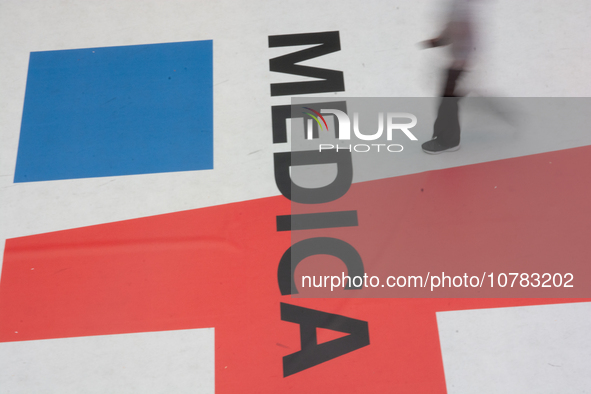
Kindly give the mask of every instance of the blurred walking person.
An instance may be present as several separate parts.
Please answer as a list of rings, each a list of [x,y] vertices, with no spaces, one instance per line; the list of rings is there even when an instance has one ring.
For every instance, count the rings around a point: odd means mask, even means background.
[[[442,46],[448,46],[452,59],[451,63],[445,73],[445,80],[441,92],[441,99],[432,139],[426,142],[422,146],[423,151],[430,154],[455,151],[460,148],[460,137],[461,131],[459,122],[458,103],[462,95],[457,90],[457,83],[469,65],[475,47],[476,29],[474,18],[474,5],[478,0],[452,0],[444,29],[438,37],[422,42],[426,47],[430,48]]]

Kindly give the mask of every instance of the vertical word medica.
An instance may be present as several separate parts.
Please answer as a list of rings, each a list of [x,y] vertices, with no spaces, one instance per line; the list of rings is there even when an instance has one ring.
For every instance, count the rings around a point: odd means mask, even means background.
[[[272,105],[272,139],[279,152],[274,154],[274,176],[279,191],[292,202],[303,204],[322,204],[341,198],[349,190],[353,178],[352,153],[347,150],[328,149],[303,151],[292,151],[288,148],[287,121],[304,115],[292,115],[291,104]],[[300,325],[301,350],[283,357],[283,368],[284,378],[369,345],[369,331],[367,322],[340,315],[280,302],[281,320]],[[269,36],[269,47],[309,46],[310,47],[270,59],[270,71],[311,78],[312,80],[271,84],[271,96],[275,97],[345,91],[343,71],[306,66],[299,63],[341,50],[339,31],[327,32]],[[297,294],[293,276],[296,266],[307,257],[323,254],[335,256],[343,262],[350,276],[364,276],[364,267],[361,257],[354,247],[340,239],[328,237],[312,237],[295,243],[284,253],[279,262],[277,279],[281,296]],[[277,231],[304,231],[313,229],[358,226],[357,210],[287,215],[277,216]],[[337,177],[329,184],[315,188],[304,188],[297,185],[291,178],[290,168],[295,166],[337,164]],[[325,328],[350,334],[318,345],[316,328]],[[346,101],[322,102],[322,108],[346,112]],[[303,106],[314,107],[319,104],[311,103]],[[282,143],[286,148],[280,152]],[[359,287],[351,286],[350,291]]]

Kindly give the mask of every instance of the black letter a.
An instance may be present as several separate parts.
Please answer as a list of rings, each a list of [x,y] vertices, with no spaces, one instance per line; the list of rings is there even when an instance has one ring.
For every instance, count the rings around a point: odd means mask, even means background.
[[[288,304],[281,303],[281,320],[300,324],[301,351],[283,357],[283,364],[284,378],[363,347],[369,345],[369,335],[367,322],[346,317]],[[348,333],[349,335],[321,344],[317,343],[317,327]]]

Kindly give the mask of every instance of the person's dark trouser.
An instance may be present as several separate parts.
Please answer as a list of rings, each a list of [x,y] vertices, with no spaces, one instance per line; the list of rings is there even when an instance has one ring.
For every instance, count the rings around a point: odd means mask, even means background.
[[[459,145],[461,131],[459,121],[459,109],[458,104],[460,97],[455,96],[455,89],[457,81],[464,70],[458,69],[448,69],[447,76],[436,120],[434,124],[434,130],[433,137],[442,145],[448,147],[453,147]]]
[[[433,139],[435,137],[440,144],[446,147],[454,147],[460,144],[460,135],[461,133],[459,121],[458,105],[459,97],[442,97],[434,127]]]

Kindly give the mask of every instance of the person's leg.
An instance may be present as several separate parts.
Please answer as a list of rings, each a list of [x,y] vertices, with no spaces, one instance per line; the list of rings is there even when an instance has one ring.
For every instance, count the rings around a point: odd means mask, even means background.
[[[443,91],[441,97],[457,97],[456,87],[457,83],[463,72],[463,68],[448,68],[447,73],[446,80]]]
[[[434,124],[434,133],[433,138],[437,140],[443,147],[449,148],[458,146],[460,143],[460,137],[461,131],[459,121],[459,108],[458,103],[460,98],[456,97],[442,97],[436,120]]]
[[[456,88],[457,82],[463,72],[463,69],[453,68],[448,69],[436,120],[434,124],[434,130],[432,140],[424,143],[422,147],[425,152],[430,153],[437,153],[456,150],[459,148],[461,131],[459,121],[459,112],[458,102],[460,98],[456,94]]]

